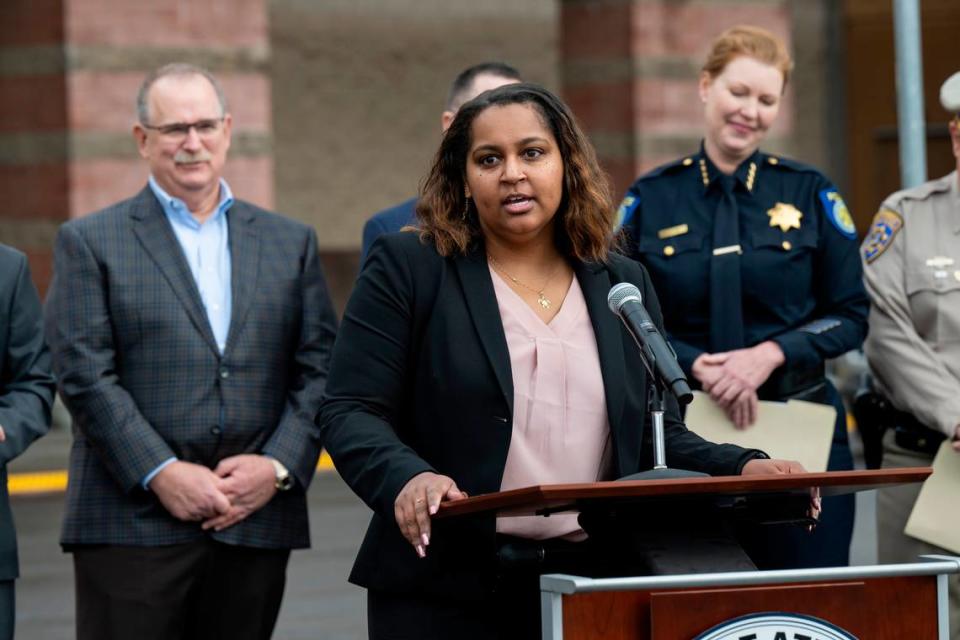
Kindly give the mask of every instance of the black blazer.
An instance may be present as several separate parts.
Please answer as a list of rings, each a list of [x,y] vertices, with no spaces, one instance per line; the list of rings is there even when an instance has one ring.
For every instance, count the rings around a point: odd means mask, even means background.
[[[375,243],[347,306],[333,356],[326,397],[319,419],[327,448],[344,480],[375,511],[350,579],[369,588],[403,591],[416,590],[454,596],[479,596],[487,589],[495,537],[494,518],[435,522],[427,559],[421,560],[402,537],[394,519],[393,501],[406,482],[419,472],[432,471],[452,477],[462,490],[474,495],[499,491],[511,436],[513,409],[513,391],[509,352],[483,247],[478,247],[465,256],[444,258],[414,233],[388,234]],[[624,280],[638,285],[654,322],[661,323],[661,313],[647,273],[637,262],[611,253],[606,264],[573,264],[585,297],[599,349],[617,477],[652,467],[644,369],[635,346],[616,316],[607,309],[606,297],[611,286]],[[711,444],[683,427],[675,403],[669,406],[666,427],[668,464],[719,475],[734,474],[757,453],[733,446]]]
[[[224,353],[220,354],[184,253],[155,195],[146,187],[138,195],[105,210],[64,224],[56,238],[54,279],[47,300],[46,331],[62,396],[72,416],[74,426],[62,543],[154,546],[187,542],[208,535],[224,543],[263,548],[296,548],[309,546],[306,494],[321,446],[314,421],[326,383],[328,358],[335,337],[336,319],[319,264],[315,232],[311,228],[237,199],[228,213],[231,266],[232,316]],[[146,475],[171,456],[213,468],[223,458],[242,453],[264,453],[281,461],[296,479],[296,489],[279,494],[249,518],[218,533],[204,534],[199,523],[177,521],[141,483]]]
[[[0,424],[5,432],[6,440],[0,444],[0,581],[14,579],[18,574],[15,532],[8,498],[6,465],[25,450],[35,439],[47,432],[50,424],[50,415],[54,392],[54,380],[50,370],[50,356],[43,340],[41,306],[36,290],[30,278],[26,257],[22,253],[0,244]]]

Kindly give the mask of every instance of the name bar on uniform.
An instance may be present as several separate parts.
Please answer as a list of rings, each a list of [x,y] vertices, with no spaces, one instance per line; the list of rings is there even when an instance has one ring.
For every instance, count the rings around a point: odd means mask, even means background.
[[[742,254],[742,250],[740,244],[731,245],[714,249],[712,253],[716,256],[722,255],[730,253],[734,253]]]

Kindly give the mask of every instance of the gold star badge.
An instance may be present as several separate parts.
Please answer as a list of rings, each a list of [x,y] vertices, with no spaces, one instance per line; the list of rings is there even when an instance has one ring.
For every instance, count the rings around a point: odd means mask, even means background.
[[[767,211],[767,215],[770,216],[770,227],[779,226],[785,233],[789,228],[800,229],[800,221],[803,216],[802,212],[792,205],[778,202],[775,206]]]

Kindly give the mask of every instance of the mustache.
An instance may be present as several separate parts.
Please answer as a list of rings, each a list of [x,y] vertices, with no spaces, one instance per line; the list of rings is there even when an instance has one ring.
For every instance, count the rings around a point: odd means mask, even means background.
[[[212,158],[211,153],[205,150],[201,150],[196,152],[191,152],[184,150],[179,150],[174,157],[174,162],[178,164],[204,162],[209,162]]]

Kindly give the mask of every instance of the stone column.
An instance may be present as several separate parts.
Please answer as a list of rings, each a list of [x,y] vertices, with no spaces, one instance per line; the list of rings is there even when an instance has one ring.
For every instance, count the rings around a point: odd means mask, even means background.
[[[176,60],[207,66],[222,81],[234,120],[234,137],[225,175],[237,196],[269,208],[274,202],[267,0],[156,0],[149,2],[129,2],[125,0],[4,0],[0,5],[0,185],[0,240],[29,253],[37,284],[44,291],[50,276],[53,239],[60,222],[89,213],[134,194],[144,186],[148,170],[137,154],[131,131],[135,118],[135,94],[144,75],[153,68]]]

